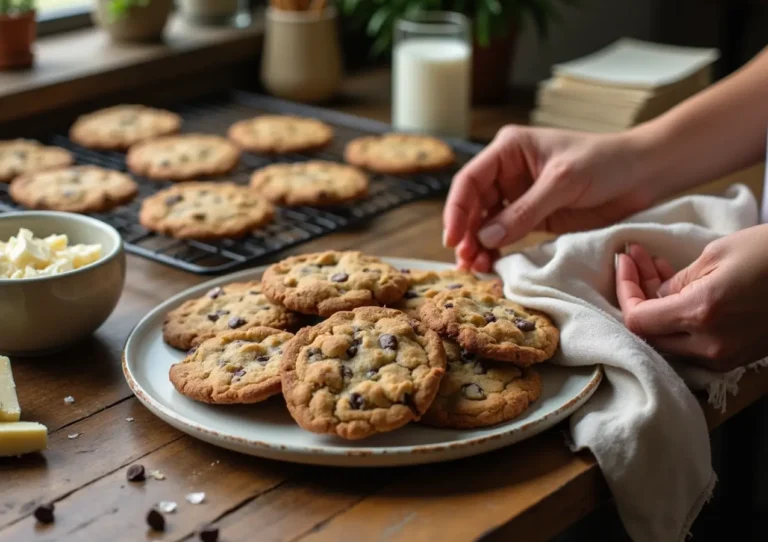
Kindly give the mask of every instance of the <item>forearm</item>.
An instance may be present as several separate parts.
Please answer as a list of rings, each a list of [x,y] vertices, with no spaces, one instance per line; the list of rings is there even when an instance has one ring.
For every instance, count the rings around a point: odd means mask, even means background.
[[[763,52],[746,66],[724,80],[695,96],[654,120],[634,128],[624,135],[628,143],[636,149],[637,162],[634,168],[637,183],[652,187],[654,198],[663,198],[679,191],[717,178],[757,162],[764,156],[768,123],[768,52]]]

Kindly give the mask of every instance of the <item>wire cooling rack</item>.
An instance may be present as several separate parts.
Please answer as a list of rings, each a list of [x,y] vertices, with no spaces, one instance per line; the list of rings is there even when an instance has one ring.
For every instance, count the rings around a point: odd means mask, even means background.
[[[132,203],[106,213],[98,213],[93,216],[115,227],[123,237],[128,252],[174,267],[199,274],[216,274],[259,263],[287,248],[357,224],[412,201],[446,192],[456,168],[434,173],[403,176],[371,174],[370,192],[366,198],[350,204],[321,208],[305,207],[279,208],[274,222],[241,239],[214,241],[177,240],[149,231],[138,223],[138,214],[142,199],[170,185],[133,175],[139,186],[139,195]],[[225,135],[229,126],[239,120],[265,113],[291,114],[317,118],[333,126],[335,136],[331,145],[321,151],[274,156],[259,155],[245,152],[237,169],[225,177],[239,184],[247,184],[253,170],[277,162],[298,162],[315,159],[343,162],[343,151],[347,142],[362,135],[385,132],[391,129],[388,125],[374,121],[315,107],[298,104],[241,91],[232,91],[172,108],[184,118],[183,131]],[[46,143],[71,150],[78,164],[90,164],[127,172],[124,153],[90,150],[74,143],[62,132],[39,138]],[[480,146],[466,141],[448,140],[458,156],[457,167],[479,151]],[[6,184],[0,182],[0,211],[19,210],[18,206],[9,197]]]

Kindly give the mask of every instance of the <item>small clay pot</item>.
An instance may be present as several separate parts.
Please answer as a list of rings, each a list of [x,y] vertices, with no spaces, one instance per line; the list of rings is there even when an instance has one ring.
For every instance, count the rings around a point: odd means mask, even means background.
[[[0,70],[7,70],[29,68],[33,63],[34,58],[32,48],[36,35],[36,15],[34,11],[11,15],[0,15]]]
[[[132,42],[141,42],[160,41],[173,6],[173,0],[150,0],[146,6],[136,6],[129,8],[125,14],[118,18],[113,20],[109,7],[111,0],[96,0],[92,16],[93,22],[107,32],[115,41]]]

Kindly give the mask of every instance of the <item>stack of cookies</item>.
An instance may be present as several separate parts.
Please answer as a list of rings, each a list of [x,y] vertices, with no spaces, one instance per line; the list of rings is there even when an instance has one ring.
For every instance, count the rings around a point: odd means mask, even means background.
[[[167,315],[164,328],[165,341],[176,348],[191,349],[185,359],[171,367],[170,380],[180,393],[210,404],[251,404],[282,393],[291,416],[304,429],[354,440],[393,430],[413,421],[445,428],[482,428],[518,417],[541,395],[541,380],[533,366],[552,357],[558,345],[559,333],[547,316],[504,299],[499,280],[482,280],[467,272],[453,270],[437,272],[399,270],[374,257],[357,252],[331,251],[290,257],[267,268],[261,282],[232,284],[210,290],[205,296],[187,302]]]
[[[359,167],[382,173],[405,174],[439,169],[454,163],[454,154],[450,147],[438,139],[418,135],[391,134],[358,138],[347,144],[344,164],[326,160],[292,161],[273,164],[253,172],[248,186],[217,178],[230,174],[237,168],[243,152],[289,157],[292,153],[317,151],[329,145],[335,136],[332,127],[320,120],[284,115],[264,115],[235,122],[225,135],[190,133],[178,134],[182,124],[181,116],[169,111],[137,105],[118,105],[80,116],[70,129],[70,139],[81,146],[100,151],[126,151],[125,162],[130,173],[152,180],[175,183],[170,187],[160,190],[143,201],[138,218],[144,228],[179,239],[215,240],[241,237],[270,223],[276,215],[275,206],[339,206],[367,197],[370,179]],[[128,174],[95,166],[73,166],[73,156],[65,149],[44,146],[28,139],[0,142],[0,182],[11,182],[10,194],[14,201],[28,208],[84,213],[107,212],[131,202],[139,192],[137,183]]]

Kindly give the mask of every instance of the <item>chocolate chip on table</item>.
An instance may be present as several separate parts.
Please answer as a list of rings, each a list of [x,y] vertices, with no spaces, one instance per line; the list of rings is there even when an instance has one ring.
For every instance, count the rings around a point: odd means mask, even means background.
[[[174,195],[172,195],[167,197],[165,200],[165,204],[169,206],[176,205],[174,204],[178,203],[183,200],[183,196],[178,194]]]
[[[236,316],[233,317],[228,320],[228,324],[229,328],[234,329],[241,327],[247,323],[246,320],[240,317]]]
[[[398,343],[397,339],[394,335],[388,334],[384,334],[380,336],[378,341],[381,348],[385,349],[394,350],[398,349]]]
[[[336,273],[331,276],[331,281],[339,283],[340,282],[345,282],[348,280],[349,276],[347,273],[341,272],[340,273]]]
[[[128,468],[126,473],[126,477],[129,482],[140,482],[146,479],[145,469],[143,465],[139,464],[134,464]]]
[[[464,396],[468,399],[473,400],[482,400],[486,398],[485,394],[483,390],[479,385],[473,383],[462,385],[461,391]]]
[[[486,322],[490,324],[496,321],[496,316],[489,312],[487,312],[483,314],[483,316]]]
[[[357,353],[358,349],[356,345],[352,345],[347,349],[346,354],[348,358],[353,358]]]
[[[216,287],[212,289],[207,293],[207,297],[212,298],[210,299],[215,299],[217,298],[224,293],[224,289],[220,287]]]
[[[362,409],[365,403],[363,397],[359,394],[355,393],[351,393],[349,398],[350,408],[357,410]]]
[[[34,511],[34,516],[38,522],[45,524],[50,524],[54,522],[54,503],[46,503],[38,506]]]
[[[163,514],[158,511],[152,508],[146,516],[146,521],[150,528],[155,531],[164,531],[166,523]]]
[[[534,330],[536,326],[533,322],[520,318],[516,318],[514,321],[515,324],[520,330],[525,332]]]
[[[413,299],[419,297],[419,294],[410,290],[409,290],[404,294],[404,298],[407,299]]]
[[[212,525],[205,525],[201,527],[198,533],[199,537],[202,542],[218,542],[219,536],[219,528]]]

